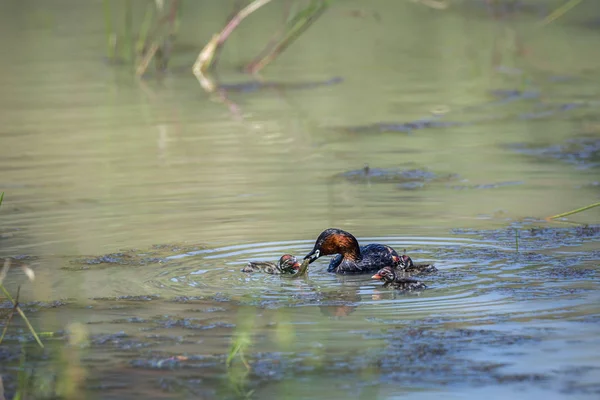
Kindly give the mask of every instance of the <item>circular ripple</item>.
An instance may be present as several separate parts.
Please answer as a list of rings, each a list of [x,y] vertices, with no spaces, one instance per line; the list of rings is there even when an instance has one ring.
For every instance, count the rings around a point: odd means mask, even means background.
[[[428,285],[428,290],[418,294],[406,294],[382,287],[380,282],[372,280],[369,275],[341,276],[325,272],[330,258],[325,256],[311,265],[308,278],[293,280],[280,276],[259,273],[249,274],[239,271],[250,260],[275,261],[284,253],[294,254],[300,259],[311,250],[314,240],[308,240],[242,244],[202,250],[170,256],[159,274],[146,283],[180,295],[209,296],[255,304],[271,308],[312,306],[333,307],[333,315],[339,315],[337,308],[343,307],[349,312],[361,311],[372,317],[388,321],[423,316],[450,319],[486,319],[491,315],[521,316],[548,315],[555,311],[561,315],[572,305],[579,305],[578,290],[565,290],[565,285],[550,285],[538,271],[563,265],[565,260],[539,253],[520,253],[489,241],[470,238],[416,237],[367,237],[359,239],[362,245],[370,243],[385,243],[400,251],[404,249],[418,262],[434,263],[440,269],[437,274],[418,278]]]

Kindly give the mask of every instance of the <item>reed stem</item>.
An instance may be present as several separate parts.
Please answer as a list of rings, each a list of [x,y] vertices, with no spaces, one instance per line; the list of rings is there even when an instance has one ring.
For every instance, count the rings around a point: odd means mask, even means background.
[[[305,9],[301,11],[291,20],[286,34],[282,40],[268,51],[265,55],[249,64],[246,70],[252,73],[257,73],[267,65],[273,61],[318,19],[324,12],[327,9],[328,5],[324,0],[313,0]]]
[[[116,56],[116,35],[114,31],[113,25],[111,5],[111,0],[103,0],[103,10],[104,14],[105,30],[107,45],[107,56],[110,60],[114,60]]]
[[[124,59],[129,62],[132,62],[134,58],[133,31],[133,17],[132,0],[125,0],[124,4],[124,29],[125,33],[124,42]]]
[[[203,49],[198,56],[196,61],[193,67],[193,71],[203,88],[208,91],[213,91],[217,88],[205,74],[207,70],[214,66],[213,62],[215,55],[221,48],[226,40],[240,23],[251,14],[263,6],[271,2],[273,0],[255,0],[235,14],[222,30],[220,33],[214,35],[207,45]]]
[[[154,16],[154,11],[155,7],[152,3],[148,3],[140,29],[140,31],[136,46],[136,54],[142,54],[147,46],[147,41],[148,35],[150,31],[152,20]]]
[[[580,4],[584,0],[569,0],[568,2],[562,5],[557,8],[541,22],[541,26],[549,24],[562,16],[575,7]]]
[[[571,215],[585,211],[592,208],[600,206],[600,202],[599,202],[587,206],[570,211],[552,216],[545,218],[548,220],[559,218]]]

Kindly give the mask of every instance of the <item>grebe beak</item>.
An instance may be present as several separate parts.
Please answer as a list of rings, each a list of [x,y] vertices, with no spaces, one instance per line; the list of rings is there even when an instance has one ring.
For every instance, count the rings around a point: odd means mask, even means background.
[[[304,260],[309,259],[309,263],[311,263],[313,262],[320,257],[320,250],[317,249],[312,251],[307,255],[304,258]]]
[[[381,280],[382,278],[383,277],[379,274],[376,274],[371,277],[373,279]]]

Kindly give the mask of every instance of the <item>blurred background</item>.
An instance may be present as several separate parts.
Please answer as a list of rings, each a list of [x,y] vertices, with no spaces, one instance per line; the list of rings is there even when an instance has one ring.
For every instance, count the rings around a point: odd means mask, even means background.
[[[456,396],[480,396],[482,386],[498,397],[511,393],[558,398],[566,393],[595,397],[599,392],[598,379],[598,234],[580,227],[599,222],[598,207],[568,218],[573,224],[547,223],[543,218],[599,202],[600,128],[600,2],[588,0],[401,0],[145,1],[10,0],[0,3],[0,165],[0,256],[14,263],[3,285],[14,296],[18,288],[38,330],[52,333],[53,352],[22,356],[21,345],[37,346],[16,315],[0,355],[7,397],[34,398],[127,398],[175,395],[206,398],[253,397],[317,398],[314,390],[329,398],[360,396],[379,398],[434,396],[443,389]],[[307,254],[319,233],[330,226],[348,230],[363,243],[378,241],[409,252],[415,260],[434,261],[445,275],[421,299],[384,292],[367,278],[348,281],[325,274],[326,259],[314,266],[310,283],[281,283],[280,277],[242,276],[238,269],[251,259],[277,260],[282,253]],[[221,369],[238,338],[256,344],[255,352],[277,351],[276,361],[255,354],[249,368],[256,386],[245,387]],[[445,316],[452,320],[441,331],[419,339],[422,358],[396,341],[415,323],[438,327]],[[200,336],[186,337],[199,309],[216,311],[217,323]],[[503,323],[503,330],[471,340],[451,329]],[[477,356],[456,369],[458,347],[439,350],[453,341],[463,348],[475,342]],[[92,346],[86,355],[63,354],[78,330]],[[521,358],[496,351],[516,342],[530,350]],[[563,330],[549,348],[536,335],[544,329]],[[588,368],[583,389],[568,376],[575,367]],[[573,284],[557,266],[582,268]],[[118,359],[126,340],[131,348],[152,350]],[[556,320],[589,319],[592,324],[562,326]],[[168,343],[146,335],[159,326]],[[31,283],[19,265],[28,265],[37,277]],[[166,370],[185,367],[193,372],[171,376]],[[14,305],[6,300],[0,315],[6,319]],[[23,372],[45,370],[24,384]],[[542,253],[513,258],[518,248]],[[239,322],[240,315],[252,315],[264,322]],[[557,350],[554,364],[544,354]],[[360,354],[348,361],[348,348]],[[499,374],[499,365],[513,366]]]

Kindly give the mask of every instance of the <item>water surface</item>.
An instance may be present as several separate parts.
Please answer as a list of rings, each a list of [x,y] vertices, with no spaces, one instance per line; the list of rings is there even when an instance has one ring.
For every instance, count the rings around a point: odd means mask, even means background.
[[[590,5],[542,29],[535,25],[544,9],[523,9],[519,14],[496,19],[475,0],[440,12],[405,1],[345,2],[336,5],[263,74],[268,81],[282,83],[257,91],[231,90],[227,96],[238,106],[238,114],[203,91],[190,71],[196,53],[226,18],[229,6],[210,3],[186,4],[178,43],[195,50],[176,53],[167,76],[134,80],[129,67],[106,63],[102,2],[4,2],[0,7],[0,51],[0,191],[7,193],[0,209],[0,257],[16,257],[36,271],[36,280],[30,284],[17,266],[4,283],[13,294],[21,284],[21,302],[37,330],[54,334],[44,339],[49,349],[42,353],[28,340],[27,371],[34,371],[33,391],[48,398],[54,383],[79,370],[86,398],[170,398],[236,398],[253,391],[254,398],[412,398],[451,397],[596,398],[600,392],[598,232],[546,221],[542,218],[598,201],[598,142],[600,101],[598,31],[587,17],[599,11]],[[307,281],[238,272],[248,260],[277,260],[282,253],[305,255],[322,229],[335,226],[353,232],[362,243],[381,242],[406,251],[418,262],[434,262],[441,272],[424,278],[430,289],[418,295],[396,293],[365,277],[340,277],[326,273],[326,258],[312,265]],[[237,68],[254,57],[280,19],[280,4],[273,4],[251,17],[225,48],[218,75],[225,84],[249,81]],[[16,389],[24,324],[16,316],[0,352],[0,369],[9,398]],[[407,182],[361,174],[366,163],[372,171],[420,170],[426,178]],[[226,358],[234,341],[242,340],[249,371],[238,356],[227,369]],[[568,218],[580,224],[599,222],[598,208]],[[67,331],[83,333],[87,346],[64,346]],[[432,118],[444,124],[422,124]]]

